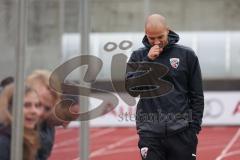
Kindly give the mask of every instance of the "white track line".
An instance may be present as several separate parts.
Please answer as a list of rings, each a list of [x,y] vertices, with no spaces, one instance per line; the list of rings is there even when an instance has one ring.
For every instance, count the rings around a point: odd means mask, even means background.
[[[64,146],[69,145],[73,143],[74,143],[78,142],[80,138],[78,137],[76,138],[71,139],[58,143],[57,142],[54,146],[54,149]],[[91,138],[95,138],[101,136],[112,132],[116,130],[116,128],[108,128],[101,130],[98,132],[92,134]]]
[[[217,160],[221,160],[225,157],[227,153],[237,140],[240,136],[240,128],[239,128],[233,137],[229,142],[226,147],[225,147],[221,153],[216,159]]]
[[[135,145],[134,147],[130,147],[124,148],[116,149],[109,151],[106,152],[101,154],[102,155],[97,155],[100,156],[110,155],[112,154],[125,153],[138,151],[138,149]],[[66,152],[70,152],[78,150],[78,148],[74,147],[69,147],[65,148],[61,148],[57,150],[54,152],[55,154],[61,152],[61,153]]]
[[[52,155],[55,154],[60,153],[61,154],[65,152],[70,153],[68,152],[78,151],[79,150],[78,147],[67,147],[63,148],[59,148],[55,150],[54,150]]]
[[[101,154],[101,156],[109,155],[113,154],[126,153],[130,152],[134,152],[138,151],[138,149],[136,145],[135,147],[131,147],[119,149],[115,149]]]
[[[223,158],[232,156],[236,155],[240,155],[240,150],[236,150],[238,151],[233,151],[228,153],[224,156],[225,157]]]
[[[123,139],[107,146],[99,149],[95,151],[93,151],[90,155],[90,157],[94,157],[98,155],[100,155],[105,152],[109,150],[113,149],[122,145],[130,141],[137,139],[139,137],[136,135],[132,136],[131,136]]]
[[[219,149],[217,150],[221,149],[220,150],[226,146],[224,145],[208,145],[204,146],[201,146],[196,149],[199,151],[209,150],[212,149],[210,150],[215,149]]]
[[[90,158],[95,157],[102,154],[107,152],[108,151],[120,146],[130,141],[137,139],[138,137],[137,135],[133,135],[133,136],[128,137],[116,142],[109,145],[105,147],[98,149],[94,151],[90,154]],[[72,160],[80,160],[80,158],[78,157],[74,159]]]

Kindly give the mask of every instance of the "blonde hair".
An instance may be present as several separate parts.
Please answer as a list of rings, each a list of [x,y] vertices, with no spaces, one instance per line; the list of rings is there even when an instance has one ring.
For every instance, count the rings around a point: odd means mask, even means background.
[[[5,125],[10,125],[12,120],[12,113],[13,100],[14,88],[14,84],[8,84],[3,90],[0,96],[0,122]],[[34,92],[36,95],[37,93],[34,89],[27,86],[25,86],[24,96],[28,94],[30,92]]]
[[[49,80],[51,75],[51,72],[47,70],[35,70],[34,72],[27,77],[26,81],[28,85],[34,88],[35,85],[40,83],[40,84],[44,86],[48,89],[51,94],[53,99],[54,99],[54,104],[56,104],[60,99],[60,95],[55,92],[52,90],[51,89],[49,84]]]
[[[11,108],[13,104],[12,105],[14,90],[14,85],[12,84],[6,86],[0,96],[0,122],[6,127],[10,127],[11,125],[12,119]],[[35,159],[37,152],[40,146],[39,137],[39,133],[37,129],[30,129],[24,128],[23,143],[24,148],[23,149],[24,153],[23,154],[23,159],[26,160],[30,160]],[[26,86],[24,96],[28,94],[30,92],[34,92],[37,94],[35,90]]]
[[[7,85],[2,92],[0,96],[0,122],[5,125],[10,125],[12,118],[12,117],[9,111],[9,106],[12,102],[14,89],[14,85],[12,84],[8,85]]]

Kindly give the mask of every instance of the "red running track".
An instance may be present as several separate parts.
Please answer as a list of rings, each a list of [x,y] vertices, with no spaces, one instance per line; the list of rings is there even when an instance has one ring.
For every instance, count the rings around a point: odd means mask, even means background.
[[[90,151],[91,149],[90,158],[92,160],[139,160],[140,158],[137,146],[138,137],[136,133],[135,128],[92,128],[90,136]],[[197,156],[197,160],[240,160],[240,129],[236,127],[204,127],[199,136],[199,142]],[[55,143],[53,151],[50,160],[79,160],[78,152],[79,150],[78,145],[79,141],[78,134],[78,128],[70,128],[68,129],[57,129]]]

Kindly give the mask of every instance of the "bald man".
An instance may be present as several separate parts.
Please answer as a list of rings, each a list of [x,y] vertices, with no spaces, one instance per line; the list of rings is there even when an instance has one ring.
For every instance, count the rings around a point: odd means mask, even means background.
[[[179,40],[179,36],[169,28],[164,17],[158,14],[153,14],[148,17],[145,24],[145,34],[143,41],[144,47],[133,52],[129,60],[128,66],[135,66],[135,73],[132,67],[130,71],[127,68],[126,83],[126,88],[130,95],[135,96],[140,95],[140,99],[137,105],[136,120],[137,131],[139,135],[139,141],[138,145],[140,150],[141,156],[143,160],[195,160],[198,141],[197,135],[201,129],[202,120],[204,105],[204,99],[202,87],[202,78],[198,59],[193,50],[187,47],[177,44]],[[129,65],[133,63],[137,65]]]

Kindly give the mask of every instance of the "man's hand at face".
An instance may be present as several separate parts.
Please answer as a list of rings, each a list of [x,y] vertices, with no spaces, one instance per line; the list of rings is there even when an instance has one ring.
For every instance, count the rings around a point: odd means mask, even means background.
[[[154,45],[149,51],[147,56],[148,56],[149,59],[154,60],[160,55],[163,50],[163,48],[160,48],[160,45]]]

